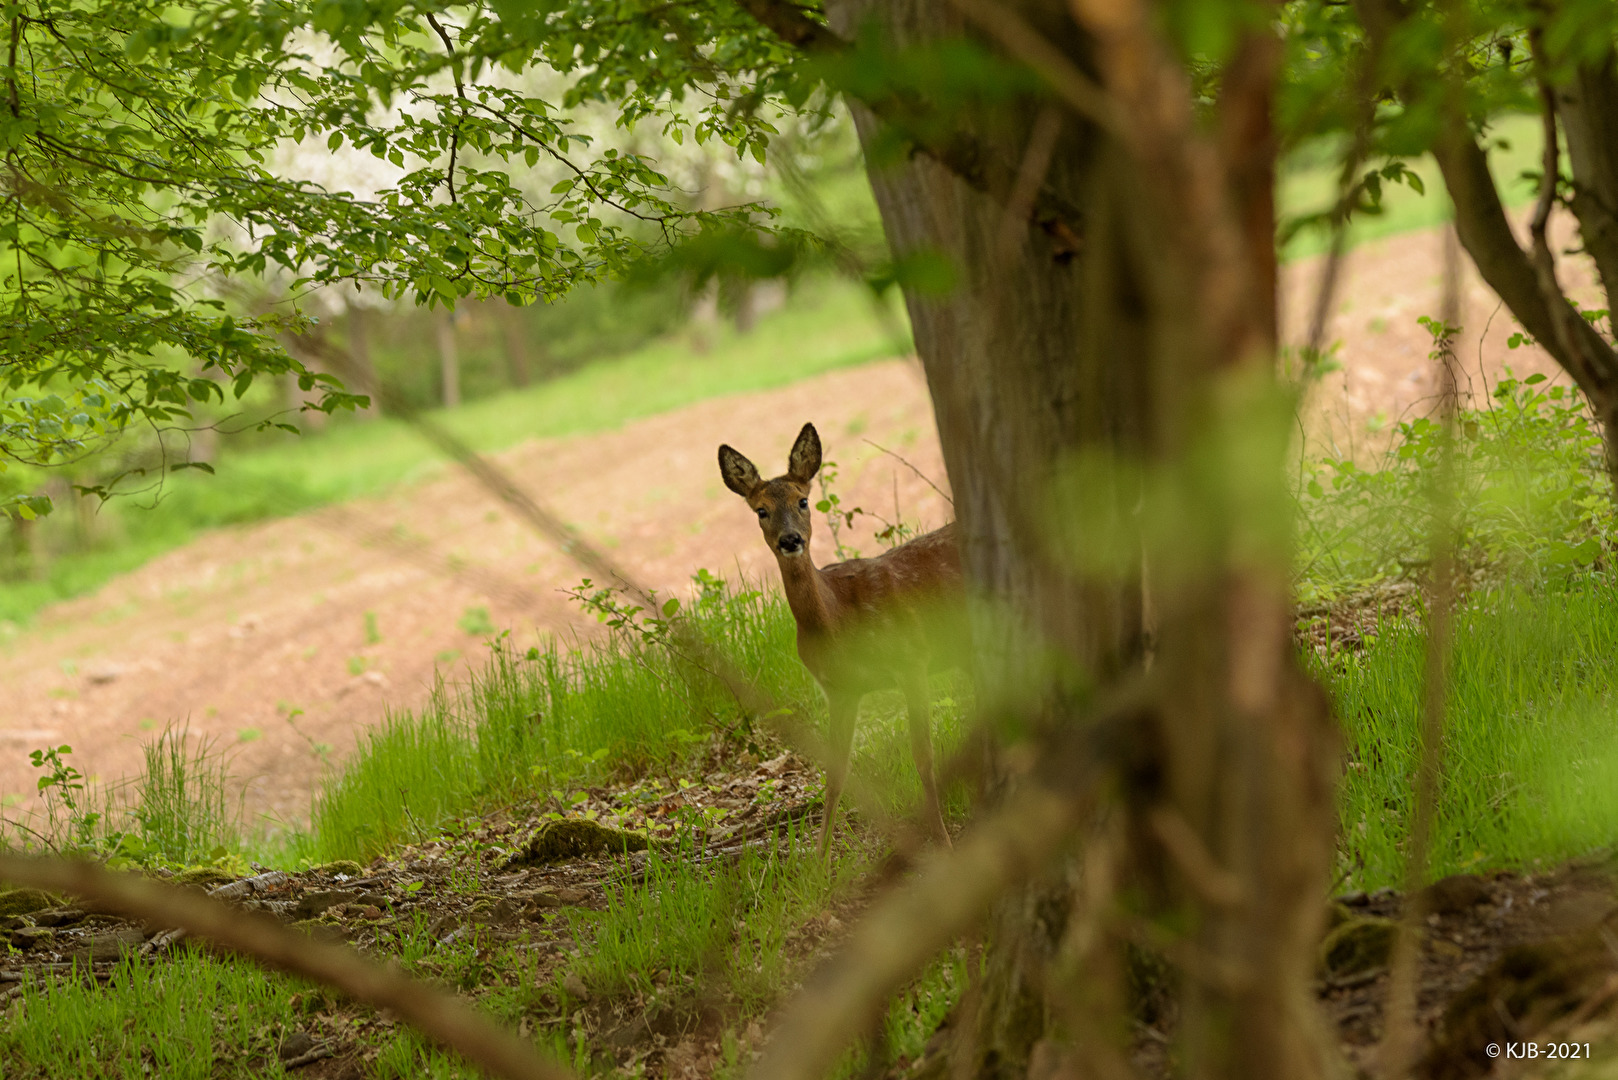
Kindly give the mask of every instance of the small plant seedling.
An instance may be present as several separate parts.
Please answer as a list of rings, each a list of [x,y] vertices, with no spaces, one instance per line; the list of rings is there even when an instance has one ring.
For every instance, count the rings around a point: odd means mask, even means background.
[[[460,629],[469,635],[478,636],[496,633],[496,628],[490,617],[488,609],[482,606],[474,606],[466,609],[457,624]]]
[[[72,753],[71,745],[63,745],[30,752],[30,761],[35,768],[46,770],[36,781],[37,790],[45,799],[52,832],[56,832],[63,822],[68,826],[73,841],[80,847],[88,847],[93,843],[94,831],[102,816],[99,812],[89,811],[80,804],[86,786],[84,776],[65,758]]]
[[[364,616],[364,637],[366,645],[373,645],[378,644],[383,640],[379,630],[377,616],[374,611],[365,611]]]

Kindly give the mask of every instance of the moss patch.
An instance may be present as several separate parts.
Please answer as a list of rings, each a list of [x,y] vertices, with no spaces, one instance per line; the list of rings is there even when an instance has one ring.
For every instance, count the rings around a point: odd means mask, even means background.
[[[217,867],[209,866],[194,866],[177,873],[169,882],[173,885],[193,885],[205,888],[212,888],[236,880],[236,876]]]
[[[313,867],[310,872],[330,877],[341,875],[351,878],[358,878],[363,876],[365,872],[363,867],[357,862],[350,860],[338,860]]]
[[[0,917],[9,917],[28,914],[58,906],[58,900],[49,894],[37,889],[22,888],[0,891]]]
[[[622,854],[646,850],[650,843],[642,834],[608,827],[590,819],[570,818],[547,822],[525,842],[521,849],[506,862],[506,869],[536,866],[613,854]]]

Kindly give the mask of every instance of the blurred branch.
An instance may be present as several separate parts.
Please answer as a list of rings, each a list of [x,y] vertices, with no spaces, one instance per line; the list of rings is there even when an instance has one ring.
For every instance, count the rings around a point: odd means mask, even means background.
[[[879,1022],[881,1006],[937,952],[986,915],[991,905],[1007,890],[1037,874],[1066,843],[1081,819],[1085,803],[1073,796],[1032,784],[1009,799],[1002,809],[960,838],[951,853],[938,852],[925,863],[914,883],[879,900],[861,922],[841,952],[816,974],[792,1003],[749,1076],[751,1080],[814,1080],[829,1075],[844,1047]]]
[[[1452,229],[1445,229],[1440,325],[1431,358],[1439,364],[1441,435],[1438,463],[1431,490],[1431,553],[1421,733],[1415,789],[1415,803],[1407,850],[1400,931],[1391,960],[1383,1046],[1379,1056],[1388,1077],[1402,1077],[1411,1068],[1421,1041],[1417,1020],[1419,960],[1427,906],[1424,895],[1442,771],[1446,703],[1456,595],[1456,511],[1455,442],[1458,400],[1454,344],[1460,316],[1458,242]],[[1554,154],[1555,139],[1552,133],[1550,154]]]
[[[919,135],[910,121],[913,116],[927,115],[931,110],[927,103],[892,94],[863,96],[858,99],[875,117],[902,133],[917,153],[927,156],[972,188],[1004,204],[1011,198],[1013,173],[987,144],[971,134],[956,129],[941,139]],[[813,56],[832,56],[853,50],[854,45],[830,29],[806,16],[806,9],[785,0],[737,0],[750,16],[785,41]],[[1082,243],[1084,211],[1046,182],[1036,192],[1025,215],[1027,220],[1051,236],[1059,257],[1075,255]],[[1058,93],[1066,94],[1075,88],[1064,75],[1062,83],[1051,83]],[[1047,73],[1035,63],[1036,70]]]
[[[1114,136],[1122,134],[1120,120],[1105,91],[1044,36],[1013,10],[993,0],[950,0],[952,5],[1011,54],[1039,73],[1062,101],[1079,114]]]
[[[512,1080],[573,1080],[571,1073],[474,1010],[462,999],[375,963],[347,947],[315,941],[264,914],[243,911],[185,889],[155,883],[137,875],[110,873],[91,863],[0,854],[0,880],[51,892],[70,894],[151,926],[180,929],[271,967],[331,986],[356,1000],[393,1011],[442,1046],[453,1051],[495,1076]]]

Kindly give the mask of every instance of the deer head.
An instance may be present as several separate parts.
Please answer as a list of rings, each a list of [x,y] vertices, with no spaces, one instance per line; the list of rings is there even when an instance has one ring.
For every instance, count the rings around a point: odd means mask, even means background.
[[[813,424],[804,424],[790,453],[788,473],[765,482],[751,461],[728,445],[719,446],[718,457],[722,478],[728,488],[745,499],[756,514],[768,545],[781,559],[807,555],[812,528],[809,504],[811,481],[821,466],[821,445]]]

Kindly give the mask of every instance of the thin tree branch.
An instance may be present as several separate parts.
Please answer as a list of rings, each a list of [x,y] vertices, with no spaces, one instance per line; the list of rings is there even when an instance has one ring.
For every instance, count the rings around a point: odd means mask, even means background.
[[[448,35],[432,12],[427,12],[425,18],[442,42],[445,47],[454,83],[456,94],[462,105],[463,113],[467,101],[462,79],[462,74],[456,51]],[[461,119],[459,118],[451,130],[451,153],[446,176],[449,200],[452,205],[457,202],[454,179],[458,153]]]
[[[345,946],[319,942],[283,925],[267,914],[244,911],[180,888],[159,884],[137,875],[111,873],[91,863],[0,854],[0,880],[82,898],[150,926],[181,929],[275,969],[306,977],[374,1006],[390,1009],[436,1042],[504,1080],[573,1080],[572,1073],[471,1008],[464,1000],[379,965]]]

